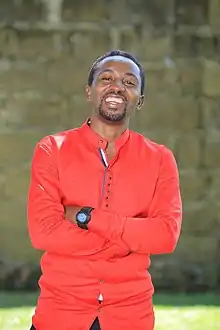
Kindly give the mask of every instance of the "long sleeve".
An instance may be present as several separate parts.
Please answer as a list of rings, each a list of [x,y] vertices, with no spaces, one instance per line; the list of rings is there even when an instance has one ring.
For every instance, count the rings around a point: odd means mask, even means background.
[[[46,137],[37,145],[32,162],[31,176],[31,180],[28,199],[28,224],[30,237],[34,248],[41,250],[62,254],[90,255],[102,250],[106,243],[106,239],[100,236],[95,233],[86,231],[79,228],[69,220],[64,219],[64,208],[61,202],[61,197],[59,184],[59,180],[56,162],[57,152],[57,147],[52,137]]]
[[[171,151],[164,147],[162,149],[160,169],[155,191],[149,210],[147,218],[133,218],[121,216],[120,215],[98,209],[92,215],[92,219],[89,224],[89,230],[95,232],[112,241],[120,237],[128,246],[130,250],[137,253],[150,254],[160,254],[171,253],[175,248],[180,234],[182,219],[182,205],[179,184],[179,175],[175,159]]]

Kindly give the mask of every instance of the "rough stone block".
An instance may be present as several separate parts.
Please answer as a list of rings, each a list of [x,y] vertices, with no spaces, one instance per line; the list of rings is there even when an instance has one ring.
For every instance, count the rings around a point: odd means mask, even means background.
[[[199,123],[199,116],[200,114],[199,105],[197,101],[193,95],[188,95],[184,97],[177,95],[177,96],[170,91],[166,93],[159,93],[156,88],[154,89],[158,92],[153,93],[153,92],[146,96],[146,104],[141,111],[137,116],[136,122],[138,127],[142,130],[155,129],[171,129],[178,132],[182,131],[187,132],[193,129],[198,127]]]
[[[147,62],[143,62],[143,66],[146,76],[146,93],[147,97],[146,102],[148,98],[148,93],[150,96],[150,94],[155,92],[160,93],[160,92],[165,93],[172,93],[175,98],[177,97],[181,97],[182,91],[181,86],[179,83],[179,73],[175,66],[175,63],[173,62],[174,67],[171,67],[164,65],[164,62]],[[154,67],[154,63],[156,66],[156,63],[157,63],[159,67]]]
[[[81,126],[84,121],[90,116],[91,112],[90,106],[88,106],[86,99],[84,95],[74,95],[70,97],[69,102],[69,112],[68,119],[69,117],[68,126],[66,127],[71,128]]]
[[[20,131],[8,134],[0,134],[0,149],[1,161],[1,165],[10,166],[13,164],[18,164],[16,165],[22,164],[26,162],[29,163],[32,157],[34,149],[36,144],[45,134],[45,132],[41,131],[38,132],[33,130],[24,132]]]
[[[175,128],[176,116],[176,112],[173,107],[172,100],[164,93],[150,93],[146,100],[146,104],[138,115],[136,121],[138,126],[141,130],[156,129],[160,128],[165,129]]]
[[[1,174],[0,175],[0,198],[2,199],[4,197],[5,193],[5,176],[4,176],[2,167],[0,167]]]
[[[211,199],[216,201],[220,201],[220,168],[215,169],[217,170],[209,171],[210,179],[210,189],[209,194]],[[218,223],[219,223],[220,226],[220,203],[218,203],[218,211],[216,214],[217,219],[219,219]],[[219,231],[219,237],[220,235],[220,229]]]
[[[9,228],[2,228],[0,225],[0,245],[1,255],[5,256],[8,260],[19,261],[27,261],[39,263],[39,251],[38,253],[32,248],[28,234],[25,226],[22,226],[23,231],[13,228],[13,224],[16,222],[21,223],[21,219],[25,219],[25,212],[23,212],[23,217],[16,214],[16,209],[19,207],[17,202],[14,206],[16,208],[14,213],[13,222]],[[11,215],[12,217],[12,212],[9,212],[8,216]],[[11,208],[13,205],[11,202]],[[2,222],[2,219],[0,219],[0,222]]]
[[[200,134],[191,134],[191,135],[184,136],[186,135],[179,136],[176,143],[176,155],[178,164],[180,168],[185,169],[195,169],[200,167],[201,163],[202,152],[201,147],[201,138]]]
[[[15,55],[19,58],[30,60],[39,60],[42,62],[48,59],[55,59],[60,57],[64,51],[65,41],[65,36],[61,33],[56,33],[52,31],[33,30],[31,31],[19,31],[18,35],[19,43],[19,52]]]
[[[26,93],[30,95],[34,98],[40,97],[40,90],[44,85],[44,90],[50,88],[50,86],[46,84],[47,78],[46,73],[47,75],[47,69],[45,65],[41,63],[31,63],[27,61],[18,60],[14,64],[14,62],[7,60],[3,60],[5,61],[0,61],[0,83],[1,95],[5,94],[5,99],[9,98],[9,102],[13,102],[18,96],[19,98],[20,93]]]
[[[1,205],[0,228],[0,247],[1,255],[4,256],[4,255],[10,260],[28,260],[33,253],[31,247],[30,240],[28,236],[27,229],[26,206],[25,201],[21,202],[17,199],[9,199],[7,200],[1,200]],[[17,194],[19,193],[17,190]]]
[[[102,54],[110,50],[111,50],[110,37],[109,33],[104,30],[98,31],[74,31],[70,37],[70,51],[74,59],[79,64],[86,63],[90,60],[92,64],[98,57],[104,55]]]
[[[63,3],[63,19],[66,21],[98,21],[108,19],[108,10],[106,1],[100,0],[92,0],[94,1],[86,0],[82,1],[78,0],[74,0],[74,2],[71,0],[64,0]]]
[[[158,85],[151,89],[154,90],[155,88],[156,92],[161,87],[161,91],[165,91],[167,93],[172,93],[173,97],[173,98],[177,99],[178,97],[182,97],[182,93],[181,86],[179,82],[180,78],[179,77],[179,72],[176,63],[175,59],[171,57],[167,57],[163,62],[164,64],[164,68],[159,78],[159,75],[158,77],[160,81],[160,85],[158,80],[158,84]],[[150,81],[152,76],[151,75],[147,81],[148,81],[150,86],[151,86],[151,81]],[[148,77],[148,70],[147,72],[147,79]]]
[[[4,120],[0,126],[5,131],[11,131],[14,129],[23,129],[32,127],[38,128],[42,130],[52,129],[64,127],[68,122],[68,100],[63,96],[52,92],[45,95],[41,85],[41,91],[36,92],[30,90],[25,92],[15,93],[12,97],[8,97],[4,108],[0,109],[0,113],[1,113]]]
[[[14,167],[14,166],[9,167],[4,170],[5,182],[6,182],[5,189],[5,197],[11,199],[11,200],[15,199],[23,201],[26,201],[27,197],[30,179],[30,166],[25,165],[27,166],[22,165],[24,166],[18,166]]]
[[[220,13],[220,1],[218,0],[209,0],[209,22],[212,26],[216,27],[220,27],[220,19],[219,21]]]
[[[126,6],[129,6],[130,10],[133,14],[133,17],[136,18],[136,22],[137,21],[146,22],[150,26],[155,25],[153,26],[161,27],[167,25],[172,24],[173,20],[173,0],[166,0],[166,2],[163,1],[165,0],[127,0],[127,2]],[[137,20],[138,17],[140,17],[139,20]]]
[[[71,58],[64,62],[63,60],[55,61],[49,66],[47,66],[46,77],[46,81],[44,82],[45,88],[49,89],[53,92],[63,94],[64,96],[71,97],[74,93],[74,95],[80,93],[84,95],[85,91],[85,87],[87,83],[88,74],[94,60],[95,59],[88,60],[84,65],[80,66],[76,60]]]
[[[64,126],[69,122],[68,113],[68,100],[60,94],[52,94],[52,93],[41,99],[29,100],[24,99],[20,101],[22,103],[23,113],[23,122],[27,127],[32,128],[36,128],[45,130],[49,129],[50,130],[59,130],[66,127]]]
[[[159,92],[164,92],[166,91],[165,86],[163,83],[164,75],[164,69],[154,70],[150,70],[149,68],[145,68],[144,67],[147,80],[146,78],[146,93],[148,96],[148,91],[150,92],[149,94],[153,91],[157,90]],[[146,101],[147,103],[147,100]]]
[[[149,22],[149,26],[151,24],[159,26],[166,24],[170,17],[170,13],[172,6],[172,0],[166,1],[166,3],[162,0],[148,0],[147,4],[145,0],[131,0],[111,1],[98,0],[79,2],[81,1],[74,1],[74,6],[72,0],[64,0],[63,7],[63,16],[64,20],[99,21],[109,21],[113,23],[122,23],[126,22],[128,23],[135,22],[141,15],[141,21],[145,21]]]
[[[157,143],[164,145],[169,148],[174,152],[175,152],[176,136],[176,134],[174,133],[170,133],[170,130],[155,129],[151,130],[147,128],[142,130],[140,129],[140,125],[136,123],[135,122],[134,129],[139,132],[145,136],[149,139]]]
[[[215,142],[209,141],[207,141],[206,140],[204,152],[203,150],[204,163],[206,167],[211,169],[215,169],[219,168],[220,160],[220,141],[213,141]]]
[[[218,206],[215,200],[211,200],[207,198],[201,198],[200,200],[188,202],[183,197],[183,218],[182,231],[183,235],[189,235],[197,237],[203,235],[208,235],[214,237],[219,237],[215,235],[218,232],[219,228],[217,221],[217,214]],[[189,189],[193,185],[189,183]]]
[[[7,28],[4,28],[0,30],[0,50],[1,56],[3,56],[5,58],[10,58],[16,56],[16,55],[18,51],[18,40],[17,33],[15,30]]]
[[[188,262],[190,262],[201,263],[205,265],[206,263],[215,264],[218,257],[219,250],[218,247],[218,239],[215,237],[207,235],[205,236],[196,236],[198,237],[187,235],[182,235],[178,243],[176,250],[176,254],[181,258],[181,257]]]
[[[87,83],[88,72],[92,64],[92,60],[79,67],[78,63],[72,57],[65,61],[62,59],[57,59],[49,63],[33,63],[26,61],[17,61],[16,64],[9,61],[0,62],[0,99],[3,103],[0,107],[5,107],[8,103],[8,107],[17,102],[18,106],[21,100],[25,98],[33,101],[42,99],[45,95],[56,94],[64,95],[65,97],[77,92],[84,93],[85,86]],[[1,70],[2,65],[2,72]]]
[[[125,0],[121,0],[120,2],[116,0],[112,0],[110,1],[106,1],[107,14],[108,20],[112,25],[116,24],[117,25],[129,23],[130,23],[131,25],[135,18],[135,10],[133,6],[132,8],[132,1]]]
[[[28,0],[15,1],[1,0],[0,13],[0,20],[3,21],[7,21],[9,22],[17,20],[23,21],[22,20],[33,22],[41,19],[43,14],[43,6],[42,1]]]
[[[217,219],[218,231],[215,232],[220,239],[220,203],[218,202],[217,207],[218,205],[217,210],[217,215],[216,213]],[[216,189],[218,192],[218,197],[219,195],[219,185],[215,188],[218,188]],[[217,181],[216,179],[216,184],[220,183],[219,182],[219,176]],[[219,201],[220,200],[217,196],[217,201]],[[213,187],[215,187],[214,184]]]
[[[168,57],[172,54],[172,38],[165,32],[159,32],[159,34],[157,30],[149,31],[148,25],[142,25],[142,28],[134,29],[136,28],[126,30],[121,33],[121,41],[120,48],[121,48],[132,53],[142,60],[149,61],[156,61],[163,60]]]
[[[172,108],[176,113],[176,119],[175,124],[173,128],[179,132],[189,132],[194,129],[199,128],[200,124],[200,100],[196,98],[193,94],[188,94],[182,97],[178,97],[174,99],[174,104]]]
[[[220,106],[220,97],[214,98],[203,97],[201,100],[201,104],[203,123],[202,122],[203,126],[207,131],[209,135],[210,134],[213,133],[210,131],[215,130],[219,132],[220,128],[220,110],[219,112]]]
[[[180,84],[181,88],[183,94],[191,94],[195,93],[196,94],[200,93],[201,89],[202,71],[202,67],[200,61],[199,61],[195,59],[190,60],[184,59],[180,59],[176,61],[176,69],[178,72],[178,79],[177,84]]]
[[[196,41],[197,41],[197,53],[199,57],[203,57],[208,59],[215,58],[218,53],[219,42],[216,36],[204,37],[204,36],[202,37],[198,37]]]
[[[201,201],[206,198],[209,194],[210,187],[211,185],[210,181],[209,172],[204,170],[191,170],[183,171],[185,170],[181,171],[180,172],[181,192],[184,202],[184,203],[197,201],[197,202]]]
[[[197,50],[196,43],[197,37],[189,35],[177,35],[175,36],[174,37],[174,54],[176,58],[180,57],[180,58],[184,56],[184,57],[189,58],[197,56],[198,52]]]
[[[218,62],[210,61],[206,60],[205,62],[204,60],[204,66],[203,85],[203,91],[204,95],[212,97],[219,96],[220,96],[220,87],[219,89],[220,83],[220,65]]]
[[[18,199],[5,199],[5,198],[1,200],[1,209],[2,213],[0,217],[1,221],[0,220],[0,225],[1,229],[0,232],[2,232],[2,230],[11,230],[11,234],[15,234],[17,232],[18,236],[22,233],[26,232],[27,229],[26,224],[27,226],[26,219],[26,209],[25,202]]]
[[[5,97],[4,103],[0,109],[1,118],[2,118],[0,126],[2,132],[10,132],[17,129],[26,129],[25,125],[24,116],[25,115],[24,108],[24,94],[28,94],[23,92],[23,99],[21,102],[20,96],[22,96],[18,93],[16,93],[12,95],[8,92],[6,99]],[[33,94],[32,101],[32,103],[35,99],[34,95]],[[29,95],[31,94],[30,92]]]
[[[209,37],[201,36],[197,35],[197,31],[195,27],[195,31],[191,34],[187,34],[187,33],[179,35],[177,34],[174,38],[174,55],[181,58],[182,57],[200,57],[211,58],[216,56],[216,49],[218,46],[216,37],[210,36]]]
[[[180,24],[185,24],[196,25],[207,24],[208,22],[208,14],[207,16],[209,1],[207,0],[177,0],[175,1],[176,5],[176,12],[177,22]]]

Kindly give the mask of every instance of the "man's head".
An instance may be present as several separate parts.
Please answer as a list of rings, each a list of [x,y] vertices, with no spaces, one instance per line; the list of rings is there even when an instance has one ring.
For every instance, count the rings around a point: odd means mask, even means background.
[[[86,89],[87,97],[88,101],[92,103],[93,105],[94,114],[103,120],[113,124],[121,123],[126,120],[128,121],[133,113],[141,108],[144,98],[145,77],[143,69],[136,59],[131,54],[118,50],[107,53],[96,60],[91,69],[88,78],[88,85]]]

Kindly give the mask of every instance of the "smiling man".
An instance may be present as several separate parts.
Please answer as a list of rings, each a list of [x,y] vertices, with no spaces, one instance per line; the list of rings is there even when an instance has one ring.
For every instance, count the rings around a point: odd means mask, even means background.
[[[80,127],[45,137],[36,146],[32,163],[31,180],[28,203],[28,221],[30,237],[34,248],[45,251],[41,261],[42,275],[39,282],[40,294],[34,316],[32,329],[41,330],[154,330],[154,316],[152,300],[153,286],[148,270],[150,263],[150,255],[172,253],[176,246],[180,233],[182,217],[182,210],[177,166],[172,152],[164,146],[156,144],[145,137],[129,129],[130,118],[143,106],[145,78],[142,67],[131,54],[121,51],[112,51],[99,58],[93,65],[89,74],[86,95],[91,108],[91,117]]]

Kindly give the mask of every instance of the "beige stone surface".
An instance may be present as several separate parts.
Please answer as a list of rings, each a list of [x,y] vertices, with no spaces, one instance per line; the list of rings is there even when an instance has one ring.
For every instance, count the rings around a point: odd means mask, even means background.
[[[49,22],[47,17],[53,17],[52,6],[44,6],[43,2],[33,0],[12,2],[1,0],[0,16],[0,174],[0,258],[16,261],[26,262],[39,260],[39,253],[31,248],[27,230],[26,205],[29,182],[31,160],[35,146],[41,137],[51,133],[80,125],[90,112],[84,94],[88,71],[96,57],[114,48],[120,48],[130,51],[142,61],[147,77],[146,100],[142,112],[132,120],[132,128],[142,133],[157,142],[168,146],[175,154],[180,171],[180,178],[184,209],[182,234],[175,253],[170,256],[161,256],[161,261],[157,263],[153,258],[152,271],[155,275],[155,285],[175,287],[183,289],[190,286],[192,275],[196,278],[195,286],[209,284],[210,289],[219,286],[217,279],[220,275],[219,249],[220,245],[220,75],[220,0],[198,1],[157,0],[115,1],[62,1],[61,11],[56,13],[62,20],[54,24]],[[171,276],[164,276],[168,274],[175,274],[176,280]]]

